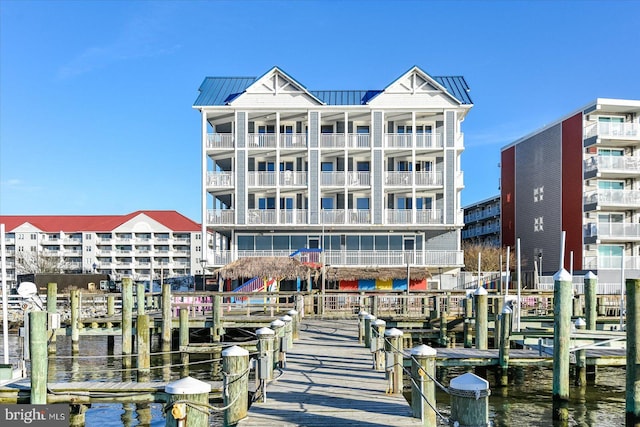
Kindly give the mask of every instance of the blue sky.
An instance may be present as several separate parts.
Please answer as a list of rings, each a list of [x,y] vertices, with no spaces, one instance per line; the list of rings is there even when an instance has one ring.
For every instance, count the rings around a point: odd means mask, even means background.
[[[596,98],[640,99],[640,2],[480,1],[287,1],[32,1],[0,0],[0,214],[122,214],[145,209],[171,209],[200,222],[200,114],[191,107],[204,76],[260,76],[276,64],[309,89],[381,89],[416,64],[431,75],[463,75],[469,83],[474,106],[463,124],[466,149],[461,163],[465,174],[464,205],[498,194],[500,147],[576,110]]]

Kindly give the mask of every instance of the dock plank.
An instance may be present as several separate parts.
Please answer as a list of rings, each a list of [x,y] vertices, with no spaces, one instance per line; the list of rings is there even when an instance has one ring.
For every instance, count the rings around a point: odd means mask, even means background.
[[[353,320],[306,320],[301,326],[300,338],[287,356],[287,364],[281,375],[267,385],[267,403],[256,402],[251,405],[248,417],[239,423],[240,427],[269,426],[359,426],[366,427],[389,426],[421,426],[420,420],[411,417],[411,408],[402,395],[386,395],[387,383],[383,373],[372,370],[372,359],[370,350],[357,342],[357,321]]]

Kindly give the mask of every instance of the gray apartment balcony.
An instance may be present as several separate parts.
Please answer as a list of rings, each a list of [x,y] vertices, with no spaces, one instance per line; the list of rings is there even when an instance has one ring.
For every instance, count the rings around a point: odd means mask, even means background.
[[[307,183],[307,172],[302,171],[283,171],[278,173],[279,181],[280,186],[302,186],[306,187]]]
[[[231,133],[209,133],[207,136],[207,149],[234,149],[234,135]]]
[[[423,172],[417,171],[419,172],[414,172],[415,182],[415,186],[427,186],[431,187],[435,186],[439,187],[443,185],[443,180],[442,176],[443,176],[442,172],[428,171],[430,172]]]
[[[209,171],[207,174],[207,187],[214,188],[233,188],[235,184],[234,176],[234,172],[218,172]]]
[[[286,209],[288,210],[281,209],[279,212],[279,223],[282,225],[304,225],[308,223],[307,217],[308,211],[304,209]]]
[[[585,211],[595,210],[597,208],[606,208],[614,210],[625,210],[631,208],[640,208],[640,190],[611,190],[599,189],[585,193],[584,200]]]
[[[413,209],[385,209],[385,218],[387,224],[396,225],[427,224],[441,224],[443,221],[441,209],[429,209],[415,210],[415,222],[413,218]]]
[[[389,171],[385,173],[385,186],[397,186],[402,187],[409,186],[413,184],[413,172],[407,171]]]
[[[324,263],[336,267],[406,267],[408,262],[412,266],[447,267],[460,267],[464,265],[462,251],[435,250],[431,251],[375,250],[325,250],[324,255]],[[290,255],[291,250],[240,250],[238,251],[218,251],[208,254],[209,259],[213,266],[225,265],[241,258],[273,256],[286,257]]]
[[[591,178],[595,177],[606,178],[620,178],[640,175],[640,156],[604,156],[598,155],[584,161],[584,174],[585,178]]]
[[[353,225],[362,224],[371,224],[371,215],[370,210],[366,209],[323,209],[321,212],[321,224],[334,225],[349,224]]]
[[[276,182],[277,176],[276,172],[269,171],[265,171],[255,172],[251,171],[247,173],[247,185],[255,187],[276,187]]]
[[[443,141],[441,133],[419,133],[415,134],[407,133],[386,133],[384,137],[385,148],[408,148],[431,149],[439,149],[443,148]],[[414,135],[415,137],[415,144],[414,141]]]
[[[332,133],[325,133],[320,135],[320,148],[351,148],[355,149],[360,148],[370,148],[370,135],[365,133],[356,134]]]
[[[262,225],[277,224],[276,209],[249,209],[247,212],[247,224]]]
[[[220,225],[231,225],[235,223],[235,209],[209,209],[207,212],[207,224]]]
[[[640,240],[640,224],[636,223],[612,222],[601,222],[597,223],[589,223],[584,226],[584,231],[585,243],[595,243],[596,239],[601,241],[622,242],[636,241]]]
[[[640,141],[640,124],[636,122],[596,122],[585,126],[584,137],[585,140],[595,137],[600,139],[626,141]]]
[[[346,182],[346,171],[323,171],[320,176],[321,180],[321,186],[344,186]]]
[[[307,147],[307,135],[302,133],[290,134],[285,133],[279,135],[279,147],[287,149],[297,149],[301,148],[306,149]]]
[[[248,148],[276,148],[277,144],[276,137],[276,133],[249,133],[248,136]]]

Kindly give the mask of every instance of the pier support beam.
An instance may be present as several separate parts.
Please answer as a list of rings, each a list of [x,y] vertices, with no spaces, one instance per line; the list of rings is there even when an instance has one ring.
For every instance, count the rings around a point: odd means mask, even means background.
[[[364,342],[365,332],[365,328],[364,317],[369,314],[369,313],[363,310],[361,310],[358,314],[358,326],[359,324],[358,333],[358,342],[361,344],[365,343]]]
[[[47,319],[47,313],[43,311],[31,311],[29,314],[29,349],[31,357],[31,371],[30,375],[31,381],[31,389],[30,404],[47,404],[47,398],[48,361],[47,342],[47,331],[46,327]]]
[[[594,331],[596,330],[597,311],[597,284],[598,278],[593,272],[589,271],[584,277],[585,308],[586,329]]]
[[[375,331],[371,339],[371,351],[373,355],[373,366],[376,371],[384,371],[385,366],[384,338],[385,334],[386,322],[381,319],[377,319],[372,322],[372,330]]]
[[[140,282],[136,284],[136,310],[137,315],[141,315],[145,314],[145,287],[144,283]],[[151,281],[150,288],[151,289],[154,287]]]
[[[273,379],[273,373],[274,369],[273,356],[275,333],[272,329],[264,327],[256,330],[256,335],[258,340],[257,345],[257,351],[261,359],[266,359],[266,371],[265,378],[268,382]]]
[[[47,299],[46,306],[47,312],[51,315],[57,314],[57,283],[47,283]],[[57,345],[56,336],[56,331],[49,324],[49,333],[48,354],[55,354]]]
[[[287,313],[292,319],[292,340],[296,340],[299,339],[300,320],[298,311],[294,309],[290,309]]]
[[[465,348],[473,348],[473,339],[472,332],[473,328],[472,325],[474,321],[473,312],[473,301],[471,295],[467,295],[463,302],[464,306],[464,313],[463,342]]]
[[[181,350],[183,347],[187,347],[189,344],[189,328],[188,309],[182,307],[179,312],[179,349],[181,352],[182,376],[185,377],[189,375],[189,352]]]
[[[283,367],[283,351],[287,351],[282,349],[282,339],[284,335],[284,328],[285,324],[281,319],[276,319],[270,323],[270,327],[274,332],[274,346],[273,357],[274,369],[277,365],[279,367]]]
[[[474,293],[475,297],[475,308],[476,312],[475,314],[476,322],[475,320],[476,332],[476,349],[484,350],[488,350],[488,298],[487,291],[481,286],[476,289]]]
[[[228,407],[224,412],[224,426],[231,426],[235,425],[241,420],[247,416],[248,410],[248,379],[249,351],[237,346],[233,346],[226,349],[222,352],[223,364],[224,385],[225,389],[223,393],[223,406]]]
[[[640,425],[640,324],[640,279],[626,279],[626,319],[627,323],[626,330],[626,343],[627,347],[626,354],[626,425],[627,427]]]
[[[500,386],[508,386],[508,370],[509,360],[510,336],[512,325],[512,310],[507,304],[502,309],[500,322],[501,324],[501,335],[499,339],[500,344],[499,349],[499,356]]]
[[[224,331],[222,325],[223,319],[222,296],[217,294],[213,296],[213,305],[212,309],[213,323],[212,331],[213,342],[221,342]]]
[[[80,302],[80,290],[76,289],[70,291],[71,331],[72,354],[78,354],[79,350],[79,318],[80,310],[79,306]]]
[[[162,308],[162,327],[161,346],[162,352],[168,352],[171,350],[172,322],[171,299],[171,285],[165,282],[162,286],[161,304]]]
[[[449,392],[451,397],[451,410],[450,421],[451,425],[472,426],[489,426],[488,411],[488,397],[490,394],[489,383],[482,378],[471,373],[467,373],[450,380]]]
[[[586,386],[586,349],[582,349],[575,352],[576,356],[575,373],[574,384],[577,386]],[[575,328],[578,330],[584,330],[586,326],[585,320],[579,317],[575,322]]]
[[[138,378],[138,382],[144,382],[149,380],[150,374],[150,320],[149,315],[145,314],[138,315],[136,325],[137,341],[137,358]]]
[[[553,404],[553,420],[568,421],[570,355],[569,350],[571,326],[572,300],[572,279],[570,274],[566,270],[562,269],[554,275],[554,325],[553,390],[552,394]]]
[[[371,346],[372,330],[371,326],[372,322],[376,320],[376,316],[375,316],[371,314],[368,314],[364,316],[364,345],[365,347],[370,348]]]
[[[123,366],[125,368],[131,368],[131,358],[133,346],[132,343],[132,332],[133,310],[133,283],[131,278],[123,278],[122,283],[122,318],[121,322],[122,336],[122,344]]]
[[[436,427],[437,423],[436,414],[432,407],[436,407],[435,383],[432,379],[436,377],[436,359],[437,351],[429,346],[423,345],[419,345],[411,350],[412,359],[411,372],[411,376],[416,383],[412,382],[411,404],[413,417],[421,419],[425,427]]]

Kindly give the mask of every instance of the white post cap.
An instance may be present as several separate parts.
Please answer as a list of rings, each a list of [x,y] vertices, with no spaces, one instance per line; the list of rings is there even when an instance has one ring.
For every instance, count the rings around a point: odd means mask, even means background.
[[[364,317],[365,320],[375,320],[376,318],[377,317],[371,314],[366,314]]]
[[[475,290],[474,294],[477,295],[486,295],[489,293],[486,290],[483,286],[480,286]]]
[[[395,328],[391,328],[391,329],[386,330],[384,335],[390,337],[398,337],[403,335],[403,331],[399,330]]]
[[[276,328],[285,326],[285,324],[282,320],[278,319],[275,319],[277,320],[272,321],[270,325],[272,328]]]
[[[589,271],[585,274],[584,279],[587,280],[597,279],[599,277],[596,274],[591,271]]]
[[[385,326],[386,324],[387,323],[383,320],[381,319],[377,319],[371,323],[373,324],[371,325],[378,326]]]
[[[258,337],[265,335],[273,335],[276,333],[272,329],[264,327],[256,330],[256,332],[255,332]]]
[[[280,321],[281,320],[286,323],[288,323],[292,321],[293,320],[291,316],[288,315],[284,315],[280,317]]]
[[[287,312],[287,314],[292,317],[293,317],[297,316],[298,312],[297,310],[293,309],[292,309]]]
[[[577,328],[586,327],[586,321],[582,318],[578,318],[574,323]]]
[[[421,344],[411,349],[410,354],[411,352],[411,355],[420,357],[421,356],[436,356],[437,354],[437,350],[431,347],[424,344]]]
[[[222,351],[222,356],[225,357],[243,356],[247,356],[249,355],[249,351],[241,347],[237,346],[231,346],[233,347],[229,347]]]
[[[489,383],[484,379],[472,373],[466,373],[455,378],[450,381],[450,388],[457,390],[464,391],[483,391],[489,389]]]
[[[209,393],[211,390],[211,385],[199,380],[188,376],[184,378],[178,380],[165,386],[165,393],[173,395],[196,394],[200,394]]]
[[[569,272],[568,272],[563,268],[557,272],[553,277],[554,281],[566,282],[570,282],[572,281],[572,277]]]

